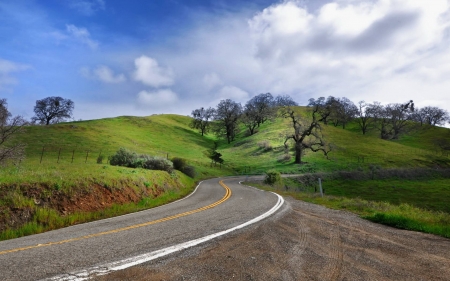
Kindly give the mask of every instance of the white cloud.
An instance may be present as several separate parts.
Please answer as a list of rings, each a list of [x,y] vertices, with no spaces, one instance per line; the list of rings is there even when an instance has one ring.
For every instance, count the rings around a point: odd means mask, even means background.
[[[139,106],[146,106],[150,107],[155,108],[162,106],[172,105],[174,103],[178,101],[178,98],[176,93],[169,89],[159,89],[161,90],[151,91],[142,91],[138,93],[137,97],[138,103],[139,101]]]
[[[135,60],[135,64],[136,70],[134,73],[134,80],[141,82],[146,85],[154,87],[169,86],[174,83],[174,77],[173,72],[170,68],[166,68],[160,67],[155,59],[143,55]]]
[[[80,70],[80,74],[84,77],[90,79],[97,80],[106,83],[115,84],[124,82],[127,80],[124,74],[114,74],[114,73],[109,67],[102,65],[101,65],[96,68],[92,70],[88,67],[82,67]]]
[[[231,99],[238,102],[246,102],[249,98],[249,94],[245,91],[237,87],[233,86],[224,86],[226,87],[222,87],[218,93],[218,97],[221,99]]]
[[[101,10],[105,10],[105,5],[106,7],[104,0],[71,0],[69,3],[69,7],[76,10],[82,14],[88,16],[94,15],[97,11]]]
[[[11,85],[18,84],[17,79],[11,76],[12,73],[18,72],[26,70],[30,68],[30,66],[13,62],[11,61],[5,60],[0,58],[0,90],[4,89],[6,86]]]
[[[89,31],[85,28],[79,28],[74,25],[70,24],[69,24],[67,25],[66,26],[66,31],[75,39],[88,46],[92,49],[96,49],[98,47],[99,43],[91,38]]]
[[[125,75],[124,74],[120,74],[114,75],[113,71],[109,68],[106,66],[98,66],[94,71],[94,73],[99,80],[106,83],[120,83],[126,81]]]

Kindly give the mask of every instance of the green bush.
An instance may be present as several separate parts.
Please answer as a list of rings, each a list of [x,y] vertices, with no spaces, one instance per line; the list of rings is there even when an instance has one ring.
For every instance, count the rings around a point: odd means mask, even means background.
[[[281,176],[279,172],[274,170],[270,170],[266,172],[266,177],[265,175],[264,183],[268,184],[272,186],[276,184],[281,184],[282,182]]]
[[[173,168],[173,164],[170,160],[163,158],[146,156],[146,158],[144,162],[142,167],[146,169],[155,170],[161,170],[165,171],[169,173],[172,173],[174,169]]]
[[[184,174],[192,178],[194,178],[196,175],[195,167],[189,165],[185,167],[184,168],[182,171]]]
[[[177,170],[182,171],[184,170],[187,164],[185,159],[177,157],[176,157],[172,159],[173,164],[173,168]]]
[[[118,166],[131,167],[135,168],[136,162],[138,158],[137,154],[128,150],[124,148],[120,148],[115,154],[109,157],[109,161],[111,165]]]

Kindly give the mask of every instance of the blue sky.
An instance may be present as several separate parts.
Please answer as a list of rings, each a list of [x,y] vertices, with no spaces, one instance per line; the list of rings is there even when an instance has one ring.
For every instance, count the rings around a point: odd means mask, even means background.
[[[215,106],[221,99],[230,98],[243,103],[256,94],[270,92],[275,95],[288,94],[301,104],[305,104],[310,97],[326,96],[347,97],[356,103],[362,99],[368,102],[379,101],[383,103],[402,102],[413,99],[418,107],[432,105],[450,110],[450,83],[447,78],[450,74],[449,25],[450,6],[448,0],[433,0],[433,6],[422,0],[377,0],[299,1],[295,0],[277,1],[258,0],[248,1],[155,0],[151,1],[86,0],[1,0],[0,5],[0,98],[6,98],[11,112],[31,119],[35,101],[50,96],[60,96],[75,101],[74,118],[83,120],[124,115],[142,116],[163,113],[189,114],[193,109],[205,106]]]

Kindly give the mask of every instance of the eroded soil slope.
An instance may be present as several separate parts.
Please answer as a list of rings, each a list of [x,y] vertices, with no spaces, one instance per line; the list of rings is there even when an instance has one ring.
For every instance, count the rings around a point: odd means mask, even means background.
[[[305,202],[288,199],[289,207],[275,217],[249,228],[197,248],[189,249],[177,255],[96,278],[96,280],[409,280],[450,280],[450,240],[436,236],[391,228],[366,221],[348,212],[332,210]]]

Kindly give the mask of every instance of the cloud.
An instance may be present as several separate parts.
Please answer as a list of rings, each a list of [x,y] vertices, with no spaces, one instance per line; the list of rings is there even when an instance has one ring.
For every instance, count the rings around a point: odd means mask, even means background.
[[[0,58],[0,90],[4,89],[6,86],[11,85],[17,84],[17,79],[11,76],[12,73],[18,72],[26,70],[30,68],[30,66],[13,62],[11,61],[5,60]]]
[[[218,93],[218,95],[220,99],[231,99],[238,102],[246,102],[249,98],[249,94],[245,91],[237,87],[233,86],[224,86],[226,87],[222,87]]]
[[[156,88],[163,86],[171,86],[174,82],[174,77],[173,72],[170,68],[166,68],[160,67],[155,59],[143,55],[135,60],[135,64],[136,70],[134,73],[134,79],[145,84]]]
[[[69,7],[76,10],[82,14],[87,16],[91,16],[95,14],[96,12],[101,10],[105,10],[105,5],[106,7],[104,0],[90,0],[92,1],[84,0],[73,0],[69,2]]]
[[[114,73],[109,67],[102,65],[101,65],[96,68],[92,70],[88,67],[83,67],[80,69],[80,73],[83,77],[100,81],[106,83],[115,84],[124,82],[127,80],[124,74],[114,74]]]
[[[99,43],[96,41],[91,39],[91,37],[89,31],[85,28],[79,28],[74,25],[70,24],[69,24],[67,25],[66,26],[66,30],[69,35],[80,42],[87,45],[88,46],[92,49],[96,49],[98,47]]]
[[[140,106],[146,106],[156,108],[162,106],[170,105],[178,101],[178,98],[176,93],[169,89],[159,89],[161,90],[151,91],[142,91],[138,93],[137,98],[138,101]]]
[[[203,77],[202,81],[208,91],[214,88],[223,84],[222,80],[220,78],[215,72],[207,74]]]

